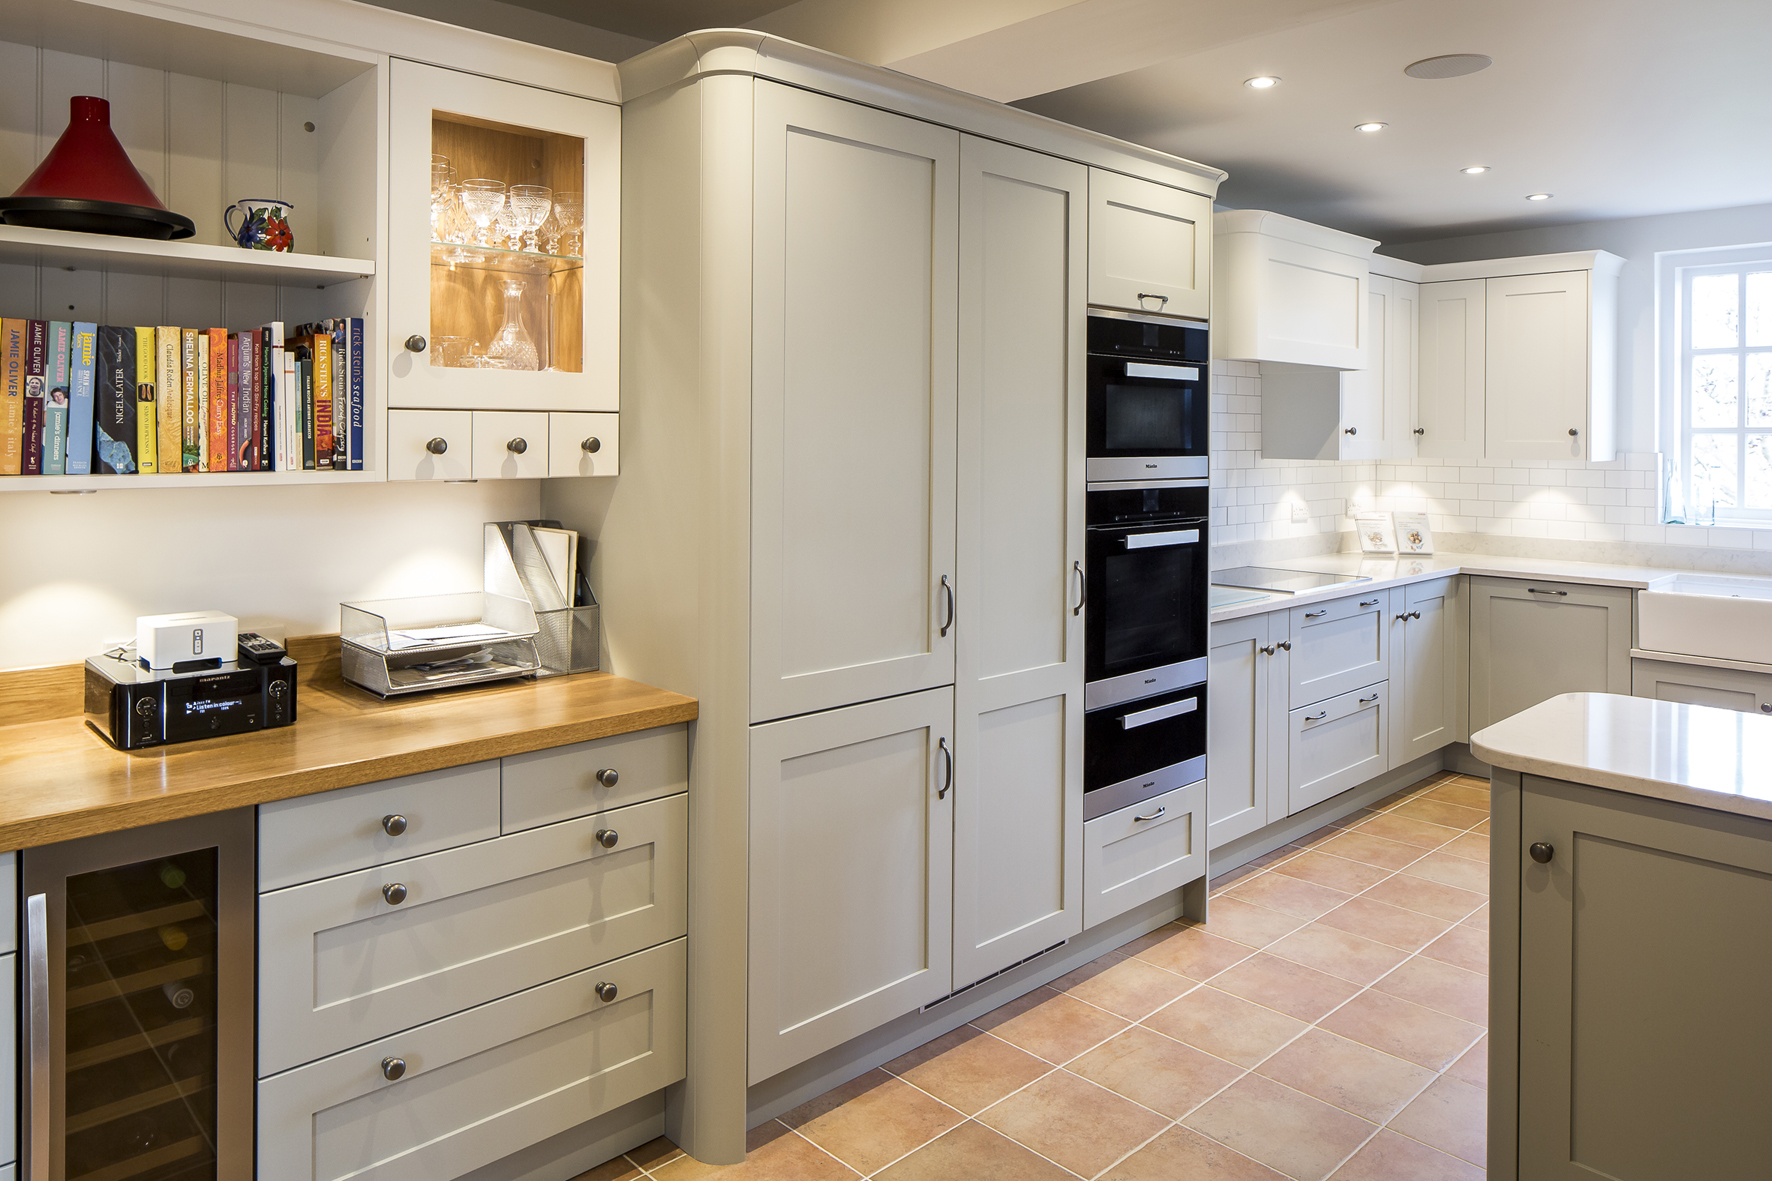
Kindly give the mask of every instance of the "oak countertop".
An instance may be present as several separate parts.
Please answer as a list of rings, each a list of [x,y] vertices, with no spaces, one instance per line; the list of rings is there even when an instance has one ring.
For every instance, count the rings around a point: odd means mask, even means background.
[[[330,659],[304,666],[298,690],[297,722],[292,726],[132,752],[118,752],[87,727],[81,715],[67,715],[0,727],[0,849],[18,849],[486,760],[696,719],[695,699],[600,672],[437,692],[383,701],[338,679],[336,641]]]

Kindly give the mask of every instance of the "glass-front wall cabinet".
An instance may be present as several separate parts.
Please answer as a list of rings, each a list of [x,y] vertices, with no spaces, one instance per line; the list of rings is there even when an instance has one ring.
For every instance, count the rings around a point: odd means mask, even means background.
[[[393,408],[501,410],[616,410],[619,193],[619,110],[612,105],[443,69],[396,60],[391,74],[389,404]]]

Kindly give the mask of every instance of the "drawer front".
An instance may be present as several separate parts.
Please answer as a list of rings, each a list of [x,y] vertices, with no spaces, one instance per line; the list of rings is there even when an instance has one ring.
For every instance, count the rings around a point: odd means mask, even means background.
[[[1322,603],[1296,606],[1290,610],[1290,706],[1296,708],[1388,679],[1388,605],[1390,593],[1388,589]]]
[[[549,453],[549,416],[543,412],[515,412],[473,411],[472,416],[473,454],[472,465],[474,479],[509,479],[540,478],[548,475]]]
[[[686,930],[687,796],[676,796],[262,895],[259,919],[259,1070],[262,1077],[685,934]],[[404,886],[404,901],[390,905],[383,886]],[[614,848],[603,848],[595,834],[606,829],[618,833]]]
[[[502,766],[504,832],[509,833],[686,791],[688,775],[687,725],[676,725],[504,758]],[[606,786],[599,777],[614,771],[614,784]]]
[[[685,1076],[686,940],[679,939],[263,1080],[258,1085],[258,1181],[444,1181],[464,1174],[680,1080]],[[383,1075],[384,1058],[402,1059],[405,1074],[391,1082]],[[600,1001],[595,986],[607,982],[618,987],[614,1001]]]
[[[1289,816],[1381,774],[1388,768],[1388,685],[1380,683],[1290,712],[1289,761]]]
[[[1206,874],[1206,785],[1203,780],[1084,823],[1084,926],[1091,927]]]
[[[388,415],[388,479],[393,480],[465,480],[472,476],[472,413],[465,411],[389,410]]]
[[[261,805],[259,809],[259,889],[271,890],[498,837],[500,812],[500,764],[490,761]]]
[[[619,415],[615,413],[588,413],[556,412],[549,415],[549,477],[610,476],[619,474]]]

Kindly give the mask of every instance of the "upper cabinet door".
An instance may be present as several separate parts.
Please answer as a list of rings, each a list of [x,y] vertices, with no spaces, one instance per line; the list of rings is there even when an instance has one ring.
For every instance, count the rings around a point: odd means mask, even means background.
[[[1382,414],[1384,457],[1389,458],[1414,458],[1417,454],[1418,380],[1420,284],[1391,278],[1387,302],[1383,349],[1384,399]]]
[[[953,130],[760,80],[756,86],[754,237],[751,718],[757,722],[953,683],[956,603],[971,589],[956,582],[954,562],[956,319],[959,134]]]
[[[617,107],[544,90],[395,59],[390,66],[388,400],[390,407],[509,410],[618,410],[619,181],[620,113]]]
[[[1341,414],[1336,457],[1343,460],[1387,458],[1385,431],[1391,374],[1385,365],[1393,281],[1384,276],[1370,275],[1368,292],[1368,327],[1364,340],[1365,369],[1343,371],[1340,375]]]
[[[967,135],[961,148],[958,537],[960,601],[957,643],[954,952],[956,982],[968,983],[1081,932],[1083,642],[1084,476],[1086,315],[1085,290],[1087,170],[1078,164]]]
[[[1212,239],[1212,201],[1202,196],[1161,184],[1100,169],[1089,170],[1089,248],[1088,303],[1099,306],[1208,319]]]
[[[1420,284],[1419,328],[1418,453],[1422,456],[1449,458],[1480,458],[1484,453],[1486,282],[1479,279]]]
[[[1589,323],[1589,276],[1583,271],[1487,279],[1487,456],[1497,459],[1583,459],[1588,457]]]

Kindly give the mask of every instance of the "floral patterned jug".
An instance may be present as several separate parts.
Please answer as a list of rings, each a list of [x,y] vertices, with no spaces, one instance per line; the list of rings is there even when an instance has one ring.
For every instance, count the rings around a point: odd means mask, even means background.
[[[239,246],[249,249],[288,252],[293,251],[293,238],[289,223],[289,215],[293,206],[288,202],[278,199],[260,199],[250,198],[242,200],[227,208],[224,214],[224,226]],[[239,226],[234,225],[236,214],[239,218]]]

